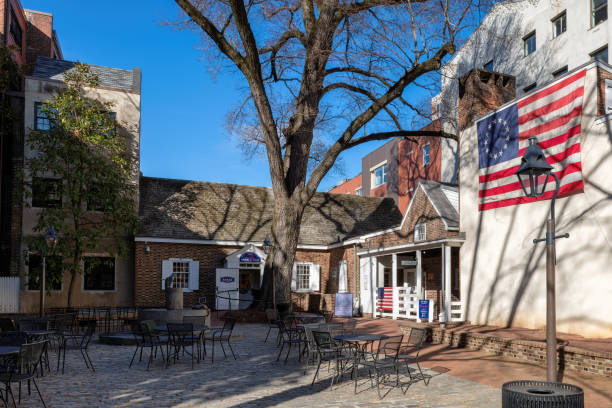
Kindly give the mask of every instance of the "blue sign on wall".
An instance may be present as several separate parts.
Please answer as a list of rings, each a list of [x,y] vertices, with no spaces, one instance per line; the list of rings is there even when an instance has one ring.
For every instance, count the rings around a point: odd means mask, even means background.
[[[252,252],[245,252],[240,256],[239,261],[244,263],[251,262],[256,263],[261,262],[261,258],[256,254]]]
[[[352,315],[353,299],[353,295],[350,293],[337,293],[335,297],[335,310],[334,315],[341,317],[351,317]]]
[[[421,300],[423,299],[419,300],[419,318],[425,320],[429,320],[429,300]]]
[[[226,283],[231,283],[235,281],[235,278],[230,276],[225,276],[220,278],[220,281]]]

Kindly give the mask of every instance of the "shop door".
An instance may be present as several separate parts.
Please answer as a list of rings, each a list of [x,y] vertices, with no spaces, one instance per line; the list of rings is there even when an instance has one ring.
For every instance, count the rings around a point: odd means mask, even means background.
[[[360,301],[363,313],[372,313],[372,300],[373,296],[372,291],[371,258],[369,257],[360,258],[360,279],[359,283],[360,287]]]
[[[216,299],[216,306],[217,310],[239,310],[239,269],[216,268],[216,290],[217,294]]]

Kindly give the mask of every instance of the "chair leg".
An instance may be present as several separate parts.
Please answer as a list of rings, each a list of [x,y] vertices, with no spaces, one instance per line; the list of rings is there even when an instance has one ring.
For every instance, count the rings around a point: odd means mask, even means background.
[[[317,366],[317,368],[312,381],[311,386],[313,386],[317,377],[321,364],[321,360],[319,360],[319,362]]]
[[[92,371],[95,372],[95,368],[91,359],[88,353],[88,350],[86,349],[84,349],[84,353],[88,361]]]
[[[417,358],[417,360],[415,360],[417,367],[419,370],[421,377],[423,380],[426,386],[428,385],[429,381],[426,381],[425,377],[423,373],[419,363]]]
[[[236,360],[236,356],[235,355],[232,346],[231,348],[231,344],[228,337],[227,343],[230,350],[234,359],[235,360]]]
[[[225,358],[227,358],[227,356],[225,350],[223,346],[223,339],[221,339],[220,338],[219,343],[221,347]]]
[[[152,362],[154,350],[154,349],[153,345],[150,349],[150,353],[148,361],[146,370],[148,371],[150,367],[151,362]]]
[[[279,361],[281,355],[284,347],[284,341],[281,345],[281,347],[277,356],[277,360],[275,361]]]
[[[272,328],[272,326],[269,326],[266,337],[264,343],[266,343],[269,335]]]
[[[285,358],[284,363],[285,364],[287,363],[288,357],[290,353],[292,347],[292,343],[289,343],[289,345],[287,353]]]
[[[132,358],[129,365],[129,367],[130,369],[132,365],[135,357],[138,351],[139,347],[138,345],[137,345]]]
[[[44,407],[46,408],[47,407],[41,393],[37,384],[34,378],[32,379],[38,394]]]

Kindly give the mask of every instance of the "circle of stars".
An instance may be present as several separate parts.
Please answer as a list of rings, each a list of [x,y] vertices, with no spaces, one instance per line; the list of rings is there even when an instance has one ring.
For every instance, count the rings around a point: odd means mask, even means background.
[[[491,160],[495,160],[502,157],[503,153],[508,147],[510,139],[510,128],[507,121],[501,117],[495,119],[489,123],[487,127],[487,131],[483,139],[483,145],[485,148],[485,152]],[[502,130],[504,134],[503,136],[505,140],[503,147],[501,149],[497,150],[493,143],[489,143],[492,141],[493,132],[499,127]]]

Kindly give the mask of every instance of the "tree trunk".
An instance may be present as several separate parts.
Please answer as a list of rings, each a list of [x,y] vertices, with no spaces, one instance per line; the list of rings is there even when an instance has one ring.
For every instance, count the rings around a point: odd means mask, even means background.
[[[273,247],[266,260],[263,283],[263,301],[261,305],[265,308],[271,308],[273,304],[273,288],[275,287],[276,304],[286,304],[290,303],[292,271],[299,235],[304,206],[296,204],[293,200],[275,196],[275,204],[272,228],[271,240]]]

